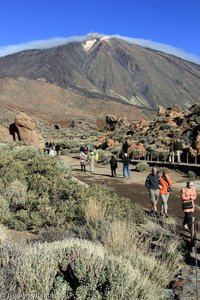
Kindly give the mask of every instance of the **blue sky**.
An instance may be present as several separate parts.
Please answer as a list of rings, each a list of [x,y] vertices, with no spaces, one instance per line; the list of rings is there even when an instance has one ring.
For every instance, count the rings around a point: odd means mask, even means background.
[[[9,45],[21,45],[21,49],[12,47],[13,52],[26,48],[26,44],[33,47],[38,45],[36,41],[40,41],[40,48],[45,40],[57,42],[63,39],[76,36],[84,36],[92,32],[96,32],[107,35],[118,35],[144,41],[167,45],[177,48],[189,54],[196,56],[197,62],[200,63],[200,40],[199,36],[200,28],[200,0],[95,0],[2,0],[0,14],[0,56],[9,53]]]

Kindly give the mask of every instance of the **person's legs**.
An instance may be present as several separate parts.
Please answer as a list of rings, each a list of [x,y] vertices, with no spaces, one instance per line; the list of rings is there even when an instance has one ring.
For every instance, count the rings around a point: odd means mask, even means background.
[[[130,166],[127,166],[127,171],[129,179],[131,175],[130,172]]]
[[[187,226],[190,230],[191,229],[192,219],[191,212],[185,212],[183,223],[183,226],[187,228]]]
[[[182,151],[181,150],[177,150],[177,162],[180,163],[181,163],[181,157]]]
[[[123,177],[126,178],[127,165],[126,167],[124,164],[123,169]]]
[[[116,177],[116,167],[115,169],[114,167],[113,172],[114,177]]]
[[[113,178],[114,174],[114,170],[111,166],[111,175]]]
[[[159,196],[159,190],[150,190],[150,198],[152,206],[151,209],[152,207],[153,213],[154,211],[157,215],[157,204]]]
[[[169,194],[161,194],[160,197],[162,202],[161,211],[161,215],[164,213],[167,218],[168,215],[167,211],[168,209],[168,202]]]
[[[171,153],[170,151],[169,161],[172,163],[174,163],[174,155],[175,157],[174,152],[173,150]]]

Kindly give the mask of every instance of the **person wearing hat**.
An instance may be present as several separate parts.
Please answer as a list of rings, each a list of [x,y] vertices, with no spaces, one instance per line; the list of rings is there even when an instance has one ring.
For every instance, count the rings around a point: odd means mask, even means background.
[[[151,214],[154,215],[158,216],[157,208],[157,204],[159,199],[160,189],[162,186],[160,182],[160,178],[158,174],[158,169],[155,167],[154,166],[151,170],[151,172],[147,177],[145,182],[145,186],[149,192],[149,198],[151,202]]]
[[[95,159],[93,151],[92,153],[91,151],[88,159],[90,166],[90,170],[93,174],[94,170],[94,167]]]
[[[194,186],[193,187],[193,182],[189,180],[187,180],[186,185],[186,187],[182,188],[180,194],[180,195],[182,202],[182,210],[184,213],[183,227],[187,229],[191,229],[192,225],[192,214],[194,211],[194,201],[196,200],[197,196],[196,190]]]
[[[126,174],[127,174],[129,179],[131,177],[130,170],[130,159],[127,153],[124,153],[123,164],[123,177],[126,178]]]

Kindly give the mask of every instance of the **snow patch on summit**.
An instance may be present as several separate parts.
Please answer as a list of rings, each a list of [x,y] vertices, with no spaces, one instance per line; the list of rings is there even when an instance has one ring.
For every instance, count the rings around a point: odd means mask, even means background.
[[[85,50],[88,51],[92,48],[92,46],[96,43],[97,39],[92,39],[94,40],[88,40],[84,43],[82,44]]]

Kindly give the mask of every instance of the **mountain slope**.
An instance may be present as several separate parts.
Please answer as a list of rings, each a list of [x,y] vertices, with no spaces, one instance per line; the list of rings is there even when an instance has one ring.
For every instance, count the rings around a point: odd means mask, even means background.
[[[52,85],[56,85],[65,90],[75,110],[77,105],[80,106],[84,101],[94,99],[93,105],[98,106],[98,100],[109,101],[120,103],[124,103],[151,110],[156,110],[158,105],[168,106],[179,105],[184,108],[188,107],[199,102],[200,78],[200,66],[168,54],[138,46],[116,38],[93,38],[83,43],[79,42],[75,42],[49,49],[41,50],[33,50],[25,51],[0,58],[0,78],[11,77],[17,79],[21,77],[42,82],[42,80]],[[62,101],[64,106],[68,105],[65,96]],[[2,96],[0,96],[0,104],[2,101]],[[76,98],[78,102],[74,100]]]
[[[67,90],[57,86],[38,80],[33,80],[21,77],[17,79],[10,78],[0,79],[0,121],[4,120],[5,118],[4,108],[18,111],[22,111],[48,122],[68,123],[74,119],[82,119],[105,120],[105,114],[113,114],[126,117],[130,120],[144,118],[145,114],[135,107],[127,104],[123,104],[119,102],[97,98],[95,99],[86,97],[75,92]]]

